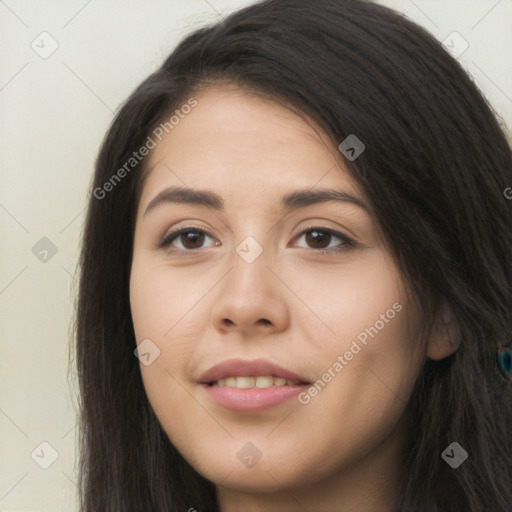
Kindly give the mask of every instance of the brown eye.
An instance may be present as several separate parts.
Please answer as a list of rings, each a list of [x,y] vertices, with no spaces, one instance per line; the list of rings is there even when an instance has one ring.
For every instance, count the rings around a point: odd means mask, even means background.
[[[160,244],[160,248],[167,248],[171,250],[191,251],[201,249],[207,238],[214,238],[206,232],[200,229],[186,228],[182,228],[167,235]],[[215,242],[208,246],[216,245]]]
[[[347,250],[358,245],[355,241],[342,233],[330,229],[316,228],[311,228],[302,232],[297,240],[305,239],[305,245],[297,244],[301,247],[304,247],[308,249],[315,249],[320,253],[332,253]]]
[[[204,242],[205,234],[199,231],[185,231],[187,232],[182,232],[179,236],[181,242],[183,246],[187,249],[196,249],[201,247]]]
[[[306,241],[309,246],[313,248],[323,249],[327,247],[331,241],[332,235],[330,232],[314,230],[307,232],[306,237]]]

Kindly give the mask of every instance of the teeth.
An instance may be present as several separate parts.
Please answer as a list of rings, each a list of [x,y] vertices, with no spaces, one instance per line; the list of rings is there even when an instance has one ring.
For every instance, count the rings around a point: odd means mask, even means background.
[[[238,386],[237,385],[237,379],[234,377],[229,377],[225,379],[220,379],[223,380],[224,380],[225,386],[234,387]]]
[[[268,375],[263,376],[239,376],[235,377],[233,376],[220,379],[212,385],[220,387],[235,387],[239,389],[251,389],[255,387],[257,388],[264,389],[269,388],[273,386],[280,387],[288,385],[289,386],[298,384],[298,382],[280,377],[275,377]]]
[[[255,385],[255,377],[243,376],[241,377],[236,377],[236,387],[240,389],[249,389],[254,387]]]
[[[255,378],[257,379],[256,380],[255,384],[257,388],[262,388],[262,389],[271,387],[273,384],[273,377],[271,376],[259,376]]]

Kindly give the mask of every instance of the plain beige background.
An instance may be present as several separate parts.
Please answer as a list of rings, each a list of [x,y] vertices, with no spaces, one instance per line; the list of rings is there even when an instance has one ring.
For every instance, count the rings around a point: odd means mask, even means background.
[[[68,383],[67,366],[75,288],[74,279],[86,199],[97,149],[118,107],[140,81],[157,68],[183,35],[200,26],[214,21],[235,9],[253,2],[245,0],[57,1],[0,0],[0,152],[1,156],[0,227],[2,238],[0,276],[0,450],[0,511],[77,511],[75,452],[76,441],[75,380],[72,373]],[[461,57],[458,57],[508,126],[512,128],[512,75],[509,58],[512,53],[512,0],[382,0],[384,4],[394,7],[431,31],[440,41],[447,39]]]

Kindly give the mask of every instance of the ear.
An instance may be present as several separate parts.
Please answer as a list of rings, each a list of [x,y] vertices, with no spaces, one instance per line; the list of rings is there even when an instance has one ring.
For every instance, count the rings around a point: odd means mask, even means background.
[[[461,343],[458,326],[453,314],[446,301],[441,308],[428,342],[427,357],[433,360],[441,360],[453,354],[459,348]]]

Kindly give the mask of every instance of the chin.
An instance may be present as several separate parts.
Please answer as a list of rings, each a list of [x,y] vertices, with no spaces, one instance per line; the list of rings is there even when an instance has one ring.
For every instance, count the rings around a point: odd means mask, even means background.
[[[231,468],[228,472],[220,473],[216,471],[210,471],[208,475],[203,475],[208,479],[218,485],[244,493],[270,493],[279,491],[285,488],[297,486],[297,482],[289,481],[287,477],[281,473],[282,470],[277,466],[266,467],[262,464],[258,469],[254,467],[253,468],[235,469]]]
[[[194,454],[193,458],[188,459],[193,468],[204,477],[217,485],[242,492],[259,493],[269,493],[279,491],[284,487],[289,488],[304,486],[307,482],[311,481],[311,475],[302,473],[294,460],[293,464],[290,460],[263,457],[250,467],[239,460],[237,452],[226,448],[225,454],[231,453],[232,455],[223,459],[219,453],[206,455]]]

